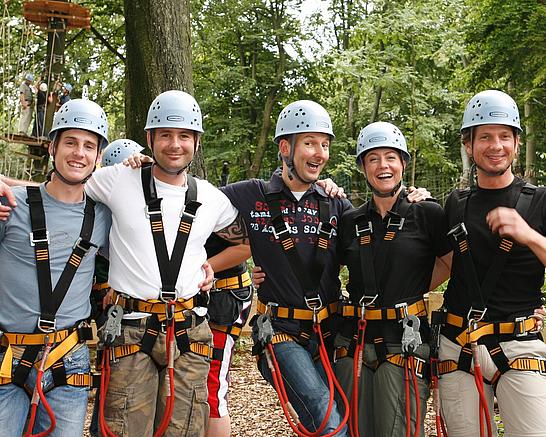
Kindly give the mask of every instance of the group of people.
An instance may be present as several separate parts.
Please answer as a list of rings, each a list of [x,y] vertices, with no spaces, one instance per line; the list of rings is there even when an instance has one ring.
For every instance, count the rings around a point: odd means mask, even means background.
[[[74,99],[64,104],[53,121],[50,150],[54,165],[49,181],[37,187],[17,187],[21,183],[0,176],[0,331],[0,428],[14,436],[52,432],[56,435],[81,435],[91,377],[86,340],[96,253],[109,258],[108,292],[101,322],[101,385],[97,411],[101,436],[138,436],[150,435],[230,436],[227,402],[228,371],[234,344],[248,315],[252,289],[244,261],[252,254],[258,295],[257,314],[251,322],[259,372],[275,387],[291,429],[299,436],[424,436],[424,420],[431,384],[434,390],[439,436],[494,435],[493,398],[496,394],[506,436],[544,436],[546,396],[546,346],[540,336],[543,314],[541,295],[546,261],[545,190],[520,180],[510,168],[519,151],[521,128],[517,106],[509,95],[490,89],[472,97],[465,110],[460,137],[476,168],[476,182],[470,189],[453,191],[443,209],[422,191],[408,192],[402,181],[410,157],[403,132],[391,123],[377,122],[362,128],[356,144],[356,166],[364,175],[373,197],[357,209],[319,180],[335,137],[329,113],[315,101],[302,100],[289,104],[279,114],[274,137],[282,163],[269,180],[247,180],[217,188],[187,173],[204,131],[199,104],[183,91],[162,92],[150,105],[145,129],[153,163],[134,157],[131,167],[115,163],[141,147],[127,140],[114,142],[104,151],[101,168],[95,171],[107,142],[108,123],[104,111],[90,100]],[[442,309],[428,321],[423,295],[450,277]],[[341,295],[340,265],[348,266],[347,294]]]
[[[18,126],[18,134],[27,136],[31,121],[34,120],[31,136],[42,139],[47,139],[48,133],[45,128],[45,117],[47,104],[52,102],[54,94],[58,94],[55,110],[57,110],[71,98],[72,85],[68,83],[61,83],[58,79],[54,84],[51,92],[48,92],[48,84],[40,78],[34,86],[35,76],[31,73],[27,73],[23,81],[19,87],[19,100],[20,114]]]

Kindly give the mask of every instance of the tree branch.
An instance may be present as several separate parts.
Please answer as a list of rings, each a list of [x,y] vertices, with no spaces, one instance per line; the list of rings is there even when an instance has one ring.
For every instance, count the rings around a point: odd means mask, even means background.
[[[101,35],[97,29],[91,25],[90,29],[95,36],[104,44],[106,48],[112,52],[115,55],[122,61],[126,64],[126,58],[120,53],[107,41],[105,37]]]

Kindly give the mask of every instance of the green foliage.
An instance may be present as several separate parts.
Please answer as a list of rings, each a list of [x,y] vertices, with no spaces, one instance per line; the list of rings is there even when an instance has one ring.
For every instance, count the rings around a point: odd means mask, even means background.
[[[443,186],[454,183],[461,171],[458,131],[465,102],[475,92],[491,87],[503,88],[515,96],[522,112],[525,103],[531,106],[537,146],[537,172],[540,183],[546,181],[546,147],[543,140],[546,132],[546,25],[546,5],[534,0],[480,1],[456,0],[329,0],[326,7],[307,17],[302,16],[302,0],[192,0],[193,62],[195,93],[205,115],[203,145],[209,177],[217,183],[223,160],[230,163],[230,180],[245,179],[254,158],[259,151],[261,129],[267,131],[267,141],[261,167],[265,175],[278,165],[277,148],[272,141],[275,120],[281,108],[293,100],[305,98],[316,100],[328,109],[333,119],[336,136],[327,170],[329,175],[353,185],[348,189],[365,192],[365,184],[354,163],[355,142],[360,129],[373,120],[389,121],[399,126],[405,135],[416,166],[407,168],[406,180],[411,183],[414,170],[417,185],[435,185],[430,175],[444,178]],[[79,96],[85,83],[90,86],[90,96],[106,108],[111,126],[110,138],[125,136],[125,38],[122,0],[88,0],[83,4],[91,9],[93,31],[68,31],[66,39],[66,66],[62,79],[74,85],[75,96]],[[16,126],[17,88],[25,72],[30,71],[38,75],[46,65],[46,31],[25,22],[22,16],[22,0],[5,2],[2,23],[2,62],[0,66],[3,84],[0,94],[0,123],[3,129]],[[270,117],[266,103],[273,98]],[[271,122],[270,129],[264,122],[264,114]]]

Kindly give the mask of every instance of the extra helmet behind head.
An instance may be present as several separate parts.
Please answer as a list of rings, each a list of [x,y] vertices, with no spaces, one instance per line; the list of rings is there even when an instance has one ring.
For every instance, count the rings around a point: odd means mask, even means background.
[[[495,90],[487,90],[474,95],[465,108],[461,130],[474,127],[481,125],[494,124],[510,126],[517,129],[521,133],[521,128],[518,108],[516,102],[507,94],[501,91]]]
[[[108,143],[107,134],[108,136],[108,122],[104,110],[96,103],[86,99],[72,99],[62,105],[58,112],[55,113],[52,127],[49,134],[50,140],[54,143],[60,131],[68,129],[80,129],[95,133],[99,136],[99,150],[103,149]]]
[[[366,153],[373,149],[382,148],[391,148],[399,151],[407,164],[412,159],[408,152],[406,140],[399,128],[392,124],[387,122],[374,122],[363,128],[360,132],[357,141],[356,160],[358,164]]]
[[[162,93],[154,99],[148,110],[147,120],[145,130],[149,130],[157,128],[176,128],[192,130],[199,133],[203,133],[202,122],[202,116],[200,108],[194,97],[187,93],[179,90],[171,90]]]
[[[310,132],[314,132],[327,134],[334,138],[335,136],[333,132],[332,123],[328,112],[318,103],[308,100],[300,100],[287,105],[281,112],[277,121],[274,141],[277,145],[282,137],[288,135]]]
[[[115,164],[120,163],[131,155],[139,152],[143,150],[144,148],[134,141],[129,139],[118,139],[111,143],[104,149],[101,162],[101,167],[110,166]]]

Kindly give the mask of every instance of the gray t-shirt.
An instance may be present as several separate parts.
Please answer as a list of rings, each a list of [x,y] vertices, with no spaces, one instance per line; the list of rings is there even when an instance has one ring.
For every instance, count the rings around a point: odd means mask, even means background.
[[[12,211],[8,221],[0,221],[0,331],[29,333],[35,330],[40,313],[40,303],[34,253],[34,249],[30,244],[31,225],[26,191],[25,187],[14,187],[13,192],[19,205]],[[85,202],[71,203],[63,203],[49,195],[43,185],[40,186],[50,241],[49,245],[52,286],[54,288],[72,251],[72,247],[80,234],[84,213]],[[89,297],[93,280],[96,248],[92,247],[82,261],[69,288],[68,292],[57,313],[57,329],[69,328],[79,321],[88,317],[90,313],[90,304]],[[109,209],[98,202],[95,211],[95,220],[91,242],[101,248],[107,245],[111,219]],[[6,198],[0,198],[1,203],[6,204]]]

